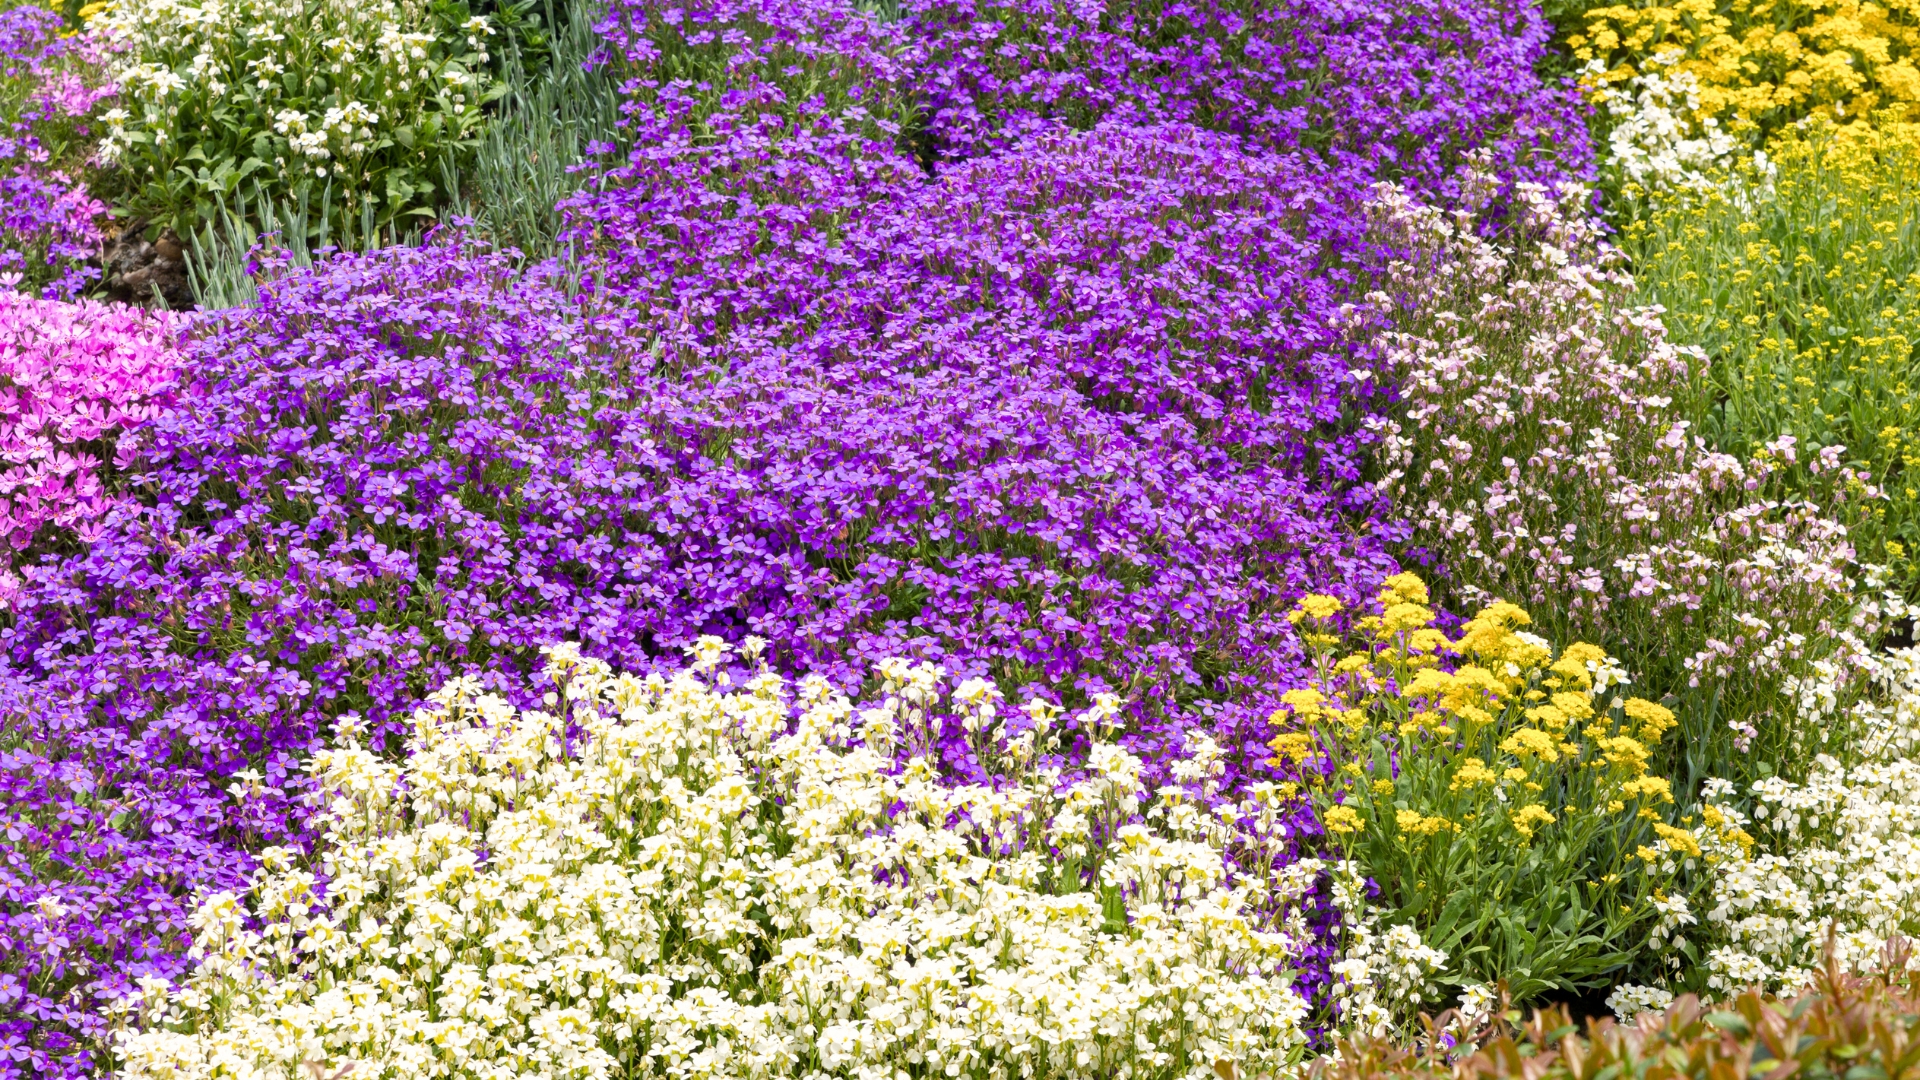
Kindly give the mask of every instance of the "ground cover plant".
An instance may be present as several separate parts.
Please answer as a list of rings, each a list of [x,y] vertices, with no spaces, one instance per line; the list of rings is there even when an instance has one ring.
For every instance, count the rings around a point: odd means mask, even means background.
[[[1815,238],[1778,290],[1837,290],[1861,313],[1889,294],[1898,240],[1871,247],[1896,195],[1835,226],[1796,172],[1851,154],[1847,184],[1900,173],[1901,116],[1827,136],[1798,122],[1815,98],[1742,113],[1712,80],[1622,29],[1583,88],[1547,77],[1551,28],[1532,5],[1157,4],[618,0],[609,7],[192,5],[133,0],[70,24],[23,14],[9,102],[72,72],[76,107],[24,113],[44,146],[106,146],[86,167],[132,213],[188,228],[201,313],[173,317],[69,300],[92,261],[123,273],[129,232],[22,281],[9,347],[14,558],[0,634],[0,1069],[16,1075],[688,1075],[1277,1075],[1355,1035],[1420,1039],[1420,1011],[1457,1007],[1418,1067],[1466,1067],[1502,1001],[1606,990],[1622,1013],[1872,966],[1919,924],[1913,837],[1914,655],[1881,647],[1905,600],[1876,561],[1900,514],[1891,463],[1714,388],[1746,340],[1676,298],[1745,284],[1686,269],[1688,212]],[[1854,342],[1896,387],[1897,329]],[[1573,13],[1562,37],[1632,22],[1624,9]],[[1402,1068],[1354,1042],[1319,1068]],[[1834,357],[1795,345],[1810,380]]]
[[[71,303],[0,292],[0,378],[5,378],[0,436],[0,526],[14,564],[45,550],[91,541],[115,502],[106,468],[124,466],[135,453],[135,442],[116,438],[143,425],[158,413],[177,377],[176,321],[166,316],[85,301]],[[9,597],[20,582],[9,569],[0,579]]]
[[[1639,287],[1680,349],[1662,398],[1712,448],[1760,465],[1782,504],[1819,508],[1841,545],[1828,560],[1837,599],[1892,586],[1875,610],[1899,627],[1912,592],[1902,440],[1911,349],[1903,330],[1905,157],[1912,130],[1901,81],[1909,30],[1904,12],[1864,8],[1732,6],[1716,8],[1581,5],[1562,25],[1585,58],[1605,151],[1606,204]],[[1750,982],[1787,989],[1806,983],[1824,961],[1850,971],[1880,963],[1886,943],[1912,933],[1920,908],[1911,892],[1914,822],[1904,794],[1911,753],[1910,649],[1876,650],[1879,638],[1856,605],[1838,649],[1814,635],[1767,633],[1747,638],[1746,655],[1771,660],[1798,648],[1803,664],[1768,713],[1811,738],[1707,771],[1699,813],[1728,831],[1711,891],[1695,893],[1686,920],[1694,964],[1663,979],[1663,985],[1733,993]],[[1791,556],[1768,563],[1804,574],[1820,561]],[[1667,989],[1623,990],[1622,1001],[1658,1001]],[[1795,608],[1774,596],[1754,612],[1768,618]],[[1741,709],[1727,723],[1766,722]],[[1836,610],[1821,620],[1829,631],[1843,626]],[[1685,730],[1690,709],[1684,697],[1676,704]]]
[[[89,118],[114,91],[98,74],[106,51],[98,42],[64,36],[62,20],[40,7],[22,6],[0,10],[0,123],[0,229],[0,274],[8,275],[8,287],[73,297],[100,275],[89,262],[101,237],[106,206],[89,190],[84,175],[86,144],[94,134]]]
[[[1306,771],[1333,846],[1375,881],[1381,921],[1417,931],[1424,945],[1447,958],[1437,981],[1460,987],[1501,983],[1516,997],[1614,983],[1635,964],[1676,891],[1674,851],[1699,851],[1695,834],[1667,823],[1673,785],[1650,770],[1654,754],[1677,721],[1656,703],[1617,693],[1624,673],[1604,651],[1583,642],[1558,650],[1527,630],[1528,615],[1510,603],[1481,611],[1453,642],[1434,629],[1427,588],[1416,576],[1403,573],[1387,580],[1374,612],[1355,621],[1356,649],[1339,650],[1341,605],[1330,596],[1306,596],[1295,611],[1317,644],[1318,686],[1289,692],[1287,708],[1307,729],[1277,736],[1273,747],[1288,757],[1326,754],[1325,767]]]
[[[92,32],[114,49],[108,72],[120,91],[113,108],[103,113],[99,157],[126,191],[120,202],[129,213],[189,231],[244,193],[280,202],[294,197],[316,207],[342,238],[433,212],[446,195],[436,190],[441,158],[469,148],[493,89],[488,49],[497,27],[462,3],[386,0],[345,3],[256,0],[241,3],[117,0],[94,18]]]
[[[1563,28],[1574,58],[1589,63],[1598,85],[1624,84],[1639,76],[1665,72],[1686,77],[1697,89],[1700,115],[1739,135],[1763,138],[1813,114],[1841,123],[1855,123],[1877,115],[1887,122],[1908,123],[1919,120],[1920,78],[1913,51],[1920,42],[1920,24],[1907,8],[1846,0],[1836,3],[1783,4],[1752,0],[1713,4],[1697,0],[1635,3],[1566,5]]]
[[[1376,339],[1405,388],[1405,419],[1386,419],[1385,486],[1422,511],[1415,555],[1447,570],[1466,604],[1509,598],[1527,604],[1549,636],[1611,642],[1650,698],[1684,700],[1682,736],[1672,753],[1684,794],[1695,794],[1706,778],[1757,779],[1754,763],[1797,775],[1819,751],[1845,746],[1851,735],[1835,722],[1805,720],[1797,696],[1811,691],[1844,696],[1866,687],[1861,660],[1902,605],[1874,595],[1878,575],[1860,567],[1849,526],[1871,520],[1880,496],[1869,474],[1847,466],[1840,450],[1776,435],[1737,458],[1699,437],[1687,407],[1702,354],[1675,343],[1577,201],[1534,188],[1520,193],[1515,227],[1502,242],[1476,236],[1467,218],[1450,217],[1388,191],[1377,205],[1380,231],[1411,258],[1397,260],[1383,277],[1379,303],[1393,313]]]
[[[242,886],[251,850],[306,837],[303,759],[342,716],[390,730],[433,688],[461,674],[520,695],[540,644],[566,639],[643,674],[701,634],[766,636],[781,670],[824,673],[851,692],[882,657],[904,654],[1077,708],[1105,692],[1125,695],[1126,736],[1161,784],[1200,734],[1222,747],[1220,789],[1238,799],[1266,780],[1272,704],[1306,669],[1286,609],[1305,590],[1362,598],[1393,567],[1383,548],[1395,529],[1357,482],[1377,379],[1334,348],[1330,321],[1348,287],[1324,251],[1356,242],[1355,167],[1325,175],[1318,157],[1274,154],[1230,133],[1112,124],[937,168],[932,180],[886,101],[910,102],[913,49],[900,27],[840,7],[691,12],[662,41],[608,28],[641,75],[627,111],[633,151],[569,204],[575,265],[528,272],[450,240],[299,267],[264,255],[256,306],[194,323],[175,404],[145,428],[127,487],[142,503],[76,554],[30,566],[10,615],[12,935],[40,947],[10,952],[10,1051],[32,1071],[91,1068],[106,1030],[99,1010],[136,978],[181,973],[194,893]],[[1299,946],[1300,988],[1324,987],[1332,944],[1321,930]],[[977,777],[982,764],[956,726],[937,750],[950,777]],[[1287,859],[1305,856],[1313,819],[1294,802]],[[1477,108],[1497,128],[1526,100],[1511,92]],[[248,768],[260,779],[240,803],[226,789]],[[676,81],[705,70],[732,82]]]
[[[1623,229],[1623,242],[1634,255],[1643,293],[1664,305],[1675,333],[1700,346],[1708,359],[1696,376],[1694,411],[1716,442],[1736,453],[1785,434],[1805,444],[1845,446],[1847,459],[1868,468],[1888,497],[1873,516],[1857,523],[1869,554],[1893,564],[1902,588],[1914,589],[1912,555],[1920,541],[1910,439],[1914,424],[1913,354],[1916,281],[1911,264],[1914,191],[1911,152],[1902,140],[1825,129],[1774,144],[1771,174],[1737,173],[1689,198],[1655,201]],[[1764,185],[1766,198],[1743,198],[1740,191]]]
[[[124,1076],[220,1076],[307,1057],[358,1071],[434,1076],[500,1069],[561,1075],[679,1073],[724,1077],[918,1066],[958,1074],[1186,1076],[1221,1060],[1271,1068],[1299,1055],[1306,1002],[1289,986],[1298,936],[1261,929],[1253,913],[1273,901],[1264,887],[1225,874],[1232,828],[1198,808],[1214,779],[1144,791],[1142,762],[1111,741],[1118,726],[1110,701],[1066,717],[1042,700],[998,716],[991,686],[971,679],[945,698],[937,668],[888,662],[880,696],[860,706],[815,676],[794,689],[765,667],[730,689],[719,639],[702,640],[693,666],[671,678],[618,676],[566,645],[548,653],[554,711],[521,711],[466,680],[445,687],[414,717],[405,771],[346,734],[312,763],[327,802],[315,851],[266,850],[244,906],[232,892],[210,896],[194,915],[199,963],[179,988],[148,982],[142,1024],[119,1035]],[[961,714],[995,783],[947,787],[931,757],[945,712]],[[1061,736],[1092,740],[1086,768],[1062,775],[1056,752]],[[1275,806],[1249,805],[1277,840]],[[904,771],[891,770],[898,746],[911,748]]]

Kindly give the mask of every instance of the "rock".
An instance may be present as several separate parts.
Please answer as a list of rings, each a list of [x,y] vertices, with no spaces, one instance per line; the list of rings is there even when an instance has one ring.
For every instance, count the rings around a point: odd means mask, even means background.
[[[147,221],[135,219],[108,238],[103,245],[101,258],[105,286],[110,296],[117,300],[154,306],[161,300],[171,310],[187,310],[194,304],[181,240],[171,228],[164,229],[151,241],[146,239]]]

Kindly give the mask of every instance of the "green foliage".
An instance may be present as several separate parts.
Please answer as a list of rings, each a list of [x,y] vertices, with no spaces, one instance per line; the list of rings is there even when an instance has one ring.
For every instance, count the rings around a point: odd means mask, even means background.
[[[1305,764],[1322,751],[1336,768],[1312,790],[1320,818],[1356,874],[1377,883],[1381,923],[1410,927],[1447,958],[1444,982],[1461,985],[1505,980],[1516,998],[1609,984],[1638,961],[1663,914],[1661,889],[1704,853],[1695,832],[1667,824],[1670,783],[1648,772],[1652,754],[1676,720],[1666,708],[1618,693],[1623,672],[1597,647],[1575,643],[1556,655],[1545,641],[1521,630],[1528,616],[1510,603],[1493,605],[1469,624],[1456,642],[1432,628],[1426,588],[1411,574],[1389,579],[1377,613],[1357,621],[1363,647],[1336,661],[1333,598],[1310,595],[1297,611],[1327,690],[1292,690],[1282,700],[1307,729],[1276,737],[1274,749]]]
[[[1667,325],[1675,339],[1702,347],[1710,362],[1696,374],[1691,412],[1696,423],[1719,448],[1744,457],[1781,434],[1820,446],[1845,445],[1844,460],[1868,470],[1887,495],[1852,532],[1863,559],[1889,561],[1908,597],[1920,596],[1920,569],[1912,557],[1920,548],[1920,374],[1916,374],[1916,350],[1920,348],[1920,279],[1912,255],[1920,246],[1920,159],[1907,141],[1814,133],[1778,145],[1771,178],[1749,168],[1721,190],[1644,196],[1622,235],[1647,300],[1665,305]],[[1801,492],[1812,493],[1817,483],[1804,461],[1794,475]]]
[[[555,238],[562,222],[557,204],[580,189],[586,175],[579,168],[591,143],[620,147],[620,62],[607,57],[592,29],[602,14],[590,0],[564,0],[558,19],[549,0],[544,25],[555,28],[551,35],[535,39],[533,49],[508,48],[504,64],[504,90],[495,116],[479,135],[470,168],[456,179],[448,158],[449,189],[457,190],[459,213],[472,218],[478,234],[535,260],[555,255]]]
[[[367,219],[381,229],[432,219],[447,195],[440,182],[440,160],[470,152],[483,120],[483,106],[501,91],[489,70],[498,29],[464,0],[245,0],[229,5],[213,0],[118,0],[92,23],[123,49],[112,68],[122,97],[107,115],[101,156],[114,166],[123,210],[188,232],[248,194],[283,204],[302,199],[318,210],[308,227]]]

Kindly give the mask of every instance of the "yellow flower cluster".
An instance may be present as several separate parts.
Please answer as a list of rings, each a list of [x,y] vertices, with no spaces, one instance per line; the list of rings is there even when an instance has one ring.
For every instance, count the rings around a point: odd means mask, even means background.
[[[1731,130],[1776,130],[1789,121],[1817,113],[1847,123],[1881,113],[1884,121],[1920,121],[1920,69],[1915,66],[1916,47],[1920,47],[1920,12],[1911,3],[1870,0],[1658,0],[1589,7],[1569,43],[1577,57],[1599,67],[1594,82],[1601,89],[1665,69],[1691,76],[1697,82],[1699,113],[1719,120]]]
[[[1884,492],[1885,499],[1853,498],[1862,509],[1851,533],[1869,560],[1888,562],[1909,591],[1920,576],[1912,559],[1920,533],[1920,382],[1913,378],[1912,354],[1920,338],[1920,278],[1910,257],[1920,237],[1920,147],[1883,131],[1816,125],[1774,143],[1772,175],[1741,174],[1739,186],[1682,199],[1655,199],[1621,229],[1642,290],[1666,308],[1664,318],[1676,336],[1701,347],[1708,359],[1703,375],[1716,411],[1714,436],[1732,452],[1744,452],[1783,434],[1805,446],[1840,446]],[[1828,468],[1844,498],[1848,481]],[[1764,187],[1765,199],[1741,193]]]
[[[1327,834],[1359,875],[1379,883],[1381,909],[1447,956],[1469,956],[1464,976],[1534,980],[1533,989],[1560,984],[1549,965],[1584,949],[1622,948],[1641,940],[1662,916],[1654,895],[1677,862],[1702,854],[1693,832],[1665,817],[1674,800],[1666,778],[1651,770],[1657,747],[1678,723],[1671,710],[1653,701],[1621,695],[1627,676],[1603,650],[1585,642],[1557,650],[1527,630],[1529,614],[1511,603],[1490,603],[1452,639],[1435,628],[1426,588],[1414,574],[1388,578],[1372,611],[1351,619],[1361,646],[1345,655],[1312,644],[1315,640],[1340,640],[1335,623],[1344,613],[1330,597],[1314,596],[1299,602],[1296,624],[1317,635],[1309,640],[1320,674],[1319,685],[1285,694],[1273,719],[1284,730],[1271,743],[1275,764],[1299,770],[1307,779]],[[1514,953],[1536,947],[1498,939],[1503,918],[1513,925],[1563,928],[1576,923],[1558,959]],[[1511,916],[1455,911],[1462,897],[1488,897],[1484,906],[1511,906]],[[1569,881],[1588,894],[1575,899]]]
[[[1631,803],[1642,818],[1653,820],[1655,806],[1673,801],[1666,779],[1649,774],[1651,750],[1676,723],[1670,709],[1636,697],[1596,706],[1595,695],[1623,682],[1624,675],[1598,646],[1575,642],[1556,657],[1547,642],[1520,629],[1531,622],[1526,612],[1510,602],[1493,603],[1467,624],[1455,642],[1434,628],[1426,586],[1412,573],[1389,578],[1378,599],[1382,612],[1356,621],[1370,646],[1331,663],[1333,696],[1312,688],[1289,691],[1275,720],[1310,725],[1329,718],[1357,749],[1385,729],[1410,754],[1451,756],[1444,789],[1513,801],[1505,817],[1524,840],[1560,818],[1534,800],[1561,773],[1578,772],[1596,777],[1601,809],[1617,813]],[[1358,831],[1366,820],[1390,821],[1402,837],[1424,838],[1459,829],[1460,821],[1403,808],[1377,819],[1342,800],[1327,826],[1336,833]],[[1272,739],[1277,761],[1304,762],[1313,754],[1314,739],[1304,730],[1291,730]],[[1338,600],[1314,594],[1298,602],[1295,621],[1322,627],[1340,612]],[[1345,789],[1351,795],[1401,796],[1398,784],[1385,780]],[[1484,745],[1493,753],[1448,755],[1444,747]],[[1450,671],[1439,666],[1444,651],[1464,660]]]
[[[409,758],[397,765],[350,741],[316,756],[313,767],[330,800],[315,857],[270,849],[247,894],[208,897],[195,916],[195,968],[178,986],[147,980],[114,1044],[121,1077],[342,1076],[376,1078],[909,1076],[1188,1077],[1274,1072],[1298,1059],[1305,1004],[1290,986],[1295,940],[1255,924],[1276,894],[1229,878],[1223,844],[1249,807],[1230,803],[1221,814],[1146,804],[1138,759],[1104,738],[1111,702],[1068,720],[1095,743],[1081,780],[1029,764],[1058,731],[1053,709],[1029,707],[1030,728],[999,745],[1000,785],[946,787],[923,757],[896,768],[888,746],[910,745],[938,702],[939,669],[889,662],[883,697],[863,709],[816,678],[790,689],[766,670],[736,690],[717,667],[725,647],[706,641],[693,668],[673,679],[620,677],[568,646],[550,651],[551,713],[519,710],[465,680],[444,688],[416,717]],[[996,692],[971,680],[953,698],[969,717],[994,721]],[[1316,864],[1277,886],[1303,892]]]

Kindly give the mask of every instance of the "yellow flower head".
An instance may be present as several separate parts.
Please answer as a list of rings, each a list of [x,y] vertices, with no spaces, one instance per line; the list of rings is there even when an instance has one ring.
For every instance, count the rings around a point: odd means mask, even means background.
[[[1644,798],[1658,802],[1673,803],[1670,781],[1666,777],[1646,775],[1628,781],[1622,784],[1619,790],[1623,796]]]
[[[1561,691],[1553,694],[1551,699],[1554,706],[1563,712],[1572,720],[1585,720],[1594,716],[1590,696],[1584,693]]]
[[[1402,835],[1425,837],[1457,828],[1454,824],[1446,819],[1438,816],[1424,816],[1415,811],[1403,809],[1396,812],[1396,824]]]
[[[1382,641],[1404,631],[1414,631],[1427,628],[1435,616],[1430,609],[1422,605],[1402,602],[1387,607],[1380,620],[1378,635]]]
[[[1418,605],[1426,605],[1430,603],[1430,595],[1427,586],[1419,576],[1410,572],[1402,572],[1386,579],[1377,600],[1384,606],[1390,606],[1397,603],[1404,603]]]
[[[1613,736],[1594,739],[1596,747],[1600,749],[1607,764],[1637,776],[1645,773],[1650,757],[1650,752],[1645,745],[1628,736]]]
[[[1528,709],[1524,712],[1528,720],[1546,730],[1557,733],[1564,731],[1568,723],[1568,715],[1555,705],[1544,705]]]
[[[1323,594],[1307,594],[1297,602],[1293,611],[1289,615],[1289,621],[1297,625],[1303,619],[1312,619],[1316,621],[1324,621],[1331,618],[1343,610],[1343,604],[1335,597]]]
[[[1370,669],[1373,664],[1373,658],[1363,653],[1357,653],[1341,658],[1334,666],[1335,672],[1341,674],[1352,674]]]
[[[1624,704],[1625,715],[1636,723],[1635,733],[1643,741],[1657,744],[1677,722],[1671,710],[1653,702],[1636,697],[1628,698]]]
[[[1531,839],[1537,828],[1555,823],[1556,818],[1540,804],[1530,804],[1513,811],[1509,817],[1513,826],[1523,837]]]
[[[1501,750],[1523,760],[1535,758],[1547,763],[1553,763],[1561,757],[1557,741],[1547,733],[1534,728],[1520,728],[1498,745]]]
[[[1700,857],[1701,851],[1696,836],[1691,831],[1675,827],[1656,821],[1652,826],[1656,835],[1666,842],[1674,853],[1691,857]]]
[[[1328,809],[1324,818],[1325,827],[1330,833],[1345,834],[1359,831],[1363,826],[1363,822],[1359,815],[1351,807],[1344,805],[1337,805]]]
[[[1471,756],[1462,759],[1449,786],[1449,791],[1458,791],[1468,787],[1491,786],[1498,779],[1481,758]]]
[[[1319,691],[1312,688],[1297,688],[1284,692],[1281,697],[1282,704],[1296,716],[1307,718],[1317,715],[1328,699]],[[1276,723],[1285,720],[1284,713],[1276,712],[1272,718]]]
[[[1590,663],[1600,664],[1607,660],[1606,652],[1598,647],[1584,642],[1577,642],[1563,650],[1561,655],[1549,668],[1550,673],[1560,679],[1564,688],[1579,692],[1589,691],[1592,686],[1592,676],[1587,666]]]
[[[1267,745],[1276,752],[1279,760],[1298,764],[1306,761],[1314,749],[1312,737],[1305,732],[1296,732],[1283,733],[1274,737]]]

